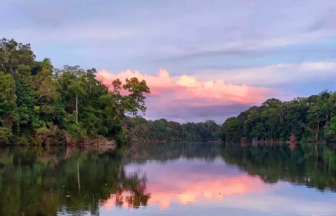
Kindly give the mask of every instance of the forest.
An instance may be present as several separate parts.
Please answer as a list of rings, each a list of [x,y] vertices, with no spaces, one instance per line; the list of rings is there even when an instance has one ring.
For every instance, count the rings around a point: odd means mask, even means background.
[[[205,142],[222,140],[226,142],[239,142],[243,136],[249,141],[264,141],[285,142],[289,140],[294,141],[317,142],[336,142],[336,92],[324,91],[319,94],[306,97],[299,97],[292,100],[283,102],[278,99],[272,98],[267,100],[259,106],[254,106],[234,117],[229,118],[220,126],[214,121],[209,120],[198,123],[186,123],[182,124],[164,119],[154,120],[147,120],[137,114],[145,113],[147,109],[145,102],[146,96],[150,94],[150,90],[145,80],[130,78],[122,81],[118,79],[112,82],[110,90],[95,77],[97,72],[94,68],[85,70],[78,66],[72,66],[66,65],[60,69],[54,67],[50,59],[45,58],[41,61],[37,60],[30,44],[19,43],[12,39],[1,39],[0,44],[0,144],[27,144],[38,145],[52,143],[82,143],[103,140],[114,140],[119,144],[130,142]],[[121,95],[121,90],[128,93]]]
[[[122,128],[122,119],[128,114],[135,114],[146,111],[145,100],[145,94],[149,94],[150,90],[145,81],[140,81],[136,78],[126,79],[124,83],[118,79],[112,82],[113,90],[109,92],[107,87],[96,79],[96,69],[83,70],[78,66],[65,66],[61,69],[54,68],[50,59],[46,58],[41,61],[37,61],[34,53],[31,49],[30,44],[19,43],[14,40],[2,39],[0,43],[0,143],[30,144],[35,145],[50,143],[76,143],[91,140],[112,139],[120,143],[125,143]],[[120,94],[122,89],[129,93],[125,95]]]
[[[190,122],[182,124],[173,121],[169,121],[165,119],[153,120],[147,120],[139,116],[133,118],[127,117],[123,119],[124,132],[127,142],[133,143],[136,142],[206,142],[219,141],[221,137],[221,129],[219,125],[215,122],[211,120],[196,123]]]
[[[288,141],[319,142],[336,142],[336,92],[324,91],[317,95],[312,95],[308,97],[299,97],[289,101],[283,102],[277,99],[273,98],[267,100],[259,106],[254,106],[245,111],[240,113],[237,117],[232,117],[227,119],[222,126],[222,139],[227,142],[239,142],[243,136],[247,141],[284,142]]]
[[[97,72],[94,68],[85,70],[78,66],[65,65],[62,69],[55,68],[50,59],[46,58],[41,61],[37,60],[30,44],[19,43],[12,39],[1,39],[0,44],[0,144],[22,144],[26,145],[59,144],[69,144],[106,142],[111,139],[121,145],[127,142],[146,142],[150,141],[171,142],[180,142],[184,141],[197,142],[215,141],[220,139],[220,126],[213,121],[207,121],[203,123],[192,123],[182,124],[162,119],[154,121],[150,121],[138,116],[138,112],[145,113],[147,108],[145,103],[146,95],[150,94],[150,90],[145,80],[140,81],[136,78],[129,78],[123,82],[119,79],[112,81],[110,90],[95,77]],[[127,92],[127,94],[121,94],[121,90]]]

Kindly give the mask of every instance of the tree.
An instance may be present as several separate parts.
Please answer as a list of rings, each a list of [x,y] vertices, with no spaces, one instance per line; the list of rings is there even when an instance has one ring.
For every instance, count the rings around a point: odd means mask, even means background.
[[[226,141],[232,141],[236,142],[240,140],[242,134],[241,125],[238,119],[239,118],[233,117],[229,118],[228,118],[222,126],[222,130],[225,135]]]
[[[31,49],[30,44],[25,44],[19,43],[12,39],[10,40],[4,38],[0,40],[0,71],[2,71],[5,73],[10,73],[12,74],[17,73],[17,69],[22,65],[26,65],[30,66],[34,63],[35,59],[35,55]]]
[[[69,87],[70,92],[71,92],[75,95],[75,99],[76,103],[75,102],[76,112],[76,124],[78,124],[78,95],[84,95],[85,93],[82,86],[83,86],[83,83],[80,81],[72,81],[72,82]]]
[[[17,119],[17,115],[16,111],[17,109],[16,104],[15,85],[15,81],[11,74],[5,74],[4,72],[0,72],[0,126],[5,127],[10,130],[13,124]]]
[[[140,83],[137,78],[133,78],[129,79],[126,79],[126,83],[127,84],[123,85],[124,90],[128,91],[130,93],[126,98],[125,96],[122,102],[122,106],[126,107],[126,112],[128,112],[134,115],[137,114],[138,110],[144,113],[146,112],[145,99],[145,94],[150,94],[150,90],[148,86],[147,85],[145,80],[142,80]]]
[[[76,142],[82,140],[90,140],[97,139],[103,136],[120,141],[124,141],[121,122],[126,114],[135,114],[139,111],[146,112],[145,97],[150,91],[145,81],[139,81],[135,78],[128,79],[123,87],[121,81],[115,81],[116,92],[109,92],[107,87],[96,79],[96,69],[83,70],[79,65],[73,66],[66,65],[61,69],[54,68],[50,59],[45,58],[41,61],[36,61],[35,56],[29,44],[22,44],[13,40],[3,39],[0,42],[0,126],[1,142],[15,142],[25,144],[45,144],[52,140],[58,140],[62,142]],[[121,87],[130,94],[126,95],[120,95]]]
[[[250,142],[252,139],[263,140],[267,142],[274,140],[285,142],[291,137],[295,137],[299,140],[308,141],[336,141],[336,137],[330,124],[331,120],[336,114],[336,94],[328,91],[324,91],[319,94],[310,96],[306,98],[304,97],[296,98],[287,102],[281,102],[280,100],[273,98],[267,100],[260,106],[254,106],[234,117],[227,120],[223,125],[223,136],[228,141],[234,138],[237,142],[239,137],[246,137]]]

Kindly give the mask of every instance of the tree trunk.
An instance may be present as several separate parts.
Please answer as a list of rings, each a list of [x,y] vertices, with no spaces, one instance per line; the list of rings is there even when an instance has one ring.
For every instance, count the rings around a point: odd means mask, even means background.
[[[316,142],[319,142],[319,122],[317,125],[316,136],[315,135]]]
[[[76,94],[76,124],[78,124],[78,94]]]

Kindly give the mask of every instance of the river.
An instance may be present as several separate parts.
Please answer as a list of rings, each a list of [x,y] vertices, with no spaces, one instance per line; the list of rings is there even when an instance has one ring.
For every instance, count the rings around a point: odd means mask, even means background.
[[[327,216],[336,215],[336,154],[335,147],[311,144],[259,146],[232,144],[186,143],[166,143],[148,144],[136,144],[123,149],[111,150],[91,148],[41,147],[0,148],[0,215],[101,215],[196,215],[269,216],[277,215],[296,216]]]

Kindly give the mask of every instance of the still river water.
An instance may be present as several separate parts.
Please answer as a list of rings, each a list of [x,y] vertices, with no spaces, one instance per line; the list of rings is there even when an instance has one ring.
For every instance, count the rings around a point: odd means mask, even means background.
[[[41,215],[167,215],[197,215],[268,216],[275,215],[298,216],[304,215],[319,216],[336,215],[336,147],[311,144],[294,145],[251,146],[212,144],[148,144],[136,145],[131,148],[115,150],[79,148],[51,147],[46,149],[40,148],[0,148],[0,215]]]

